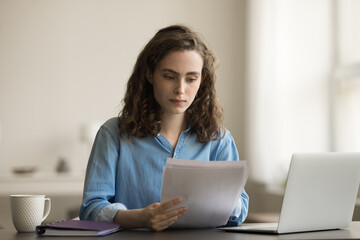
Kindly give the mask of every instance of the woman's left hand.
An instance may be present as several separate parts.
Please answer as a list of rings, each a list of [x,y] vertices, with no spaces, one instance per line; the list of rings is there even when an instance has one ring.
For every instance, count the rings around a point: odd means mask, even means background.
[[[182,198],[177,198],[161,204],[159,203],[155,203],[151,204],[142,210],[144,225],[148,228],[154,231],[161,231],[169,227],[177,221],[180,217],[184,215],[186,211],[186,207],[182,207],[170,210],[173,207],[182,202]]]

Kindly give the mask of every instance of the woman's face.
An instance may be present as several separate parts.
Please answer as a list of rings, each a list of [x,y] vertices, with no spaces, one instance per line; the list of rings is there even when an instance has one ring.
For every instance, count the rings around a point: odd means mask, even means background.
[[[149,77],[149,81],[153,86],[154,96],[157,102],[161,107],[163,114],[184,114],[194,100],[200,86],[202,77],[201,75],[203,64],[203,60],[200,54],[195,51],[173,51],[166,55],[158,64],[152,76]]]

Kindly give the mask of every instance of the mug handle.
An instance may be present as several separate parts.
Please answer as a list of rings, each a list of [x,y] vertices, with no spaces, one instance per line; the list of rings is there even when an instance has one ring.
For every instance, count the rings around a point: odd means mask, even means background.
[[[43,217],[42,221],[44,221],[48,216],[50,212],[51,206],[51,202],[50,198],[45,198],[45,208]]]

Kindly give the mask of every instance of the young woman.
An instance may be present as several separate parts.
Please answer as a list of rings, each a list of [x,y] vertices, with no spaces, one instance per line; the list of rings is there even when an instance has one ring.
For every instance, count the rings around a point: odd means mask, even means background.
[[[123,101],[124,106],[118,117],[108,120],[98,131],[89,160],[86,175],[80,218],[86,220],[106,221],[119,223],[125,228],[145,227],[155,231],[160,231],[169,227],[186,212],[186,207],[175,207],[183,200],[179,198],[160,204],[161,189],[163,168],[168,157],[205,161],[214,161],[218,160],[235,161],[239,159],[237,150],[230,132],[222,126],[222,109],[218,102],[215,89],[215,56],[199,35],[187,27],[179,25],[163,28],[152,38],[139,55],[132,74],[128,82],[125,96]],[[244,190],[227,224],[236,226],[246,219],[248,208],[248,196]]]

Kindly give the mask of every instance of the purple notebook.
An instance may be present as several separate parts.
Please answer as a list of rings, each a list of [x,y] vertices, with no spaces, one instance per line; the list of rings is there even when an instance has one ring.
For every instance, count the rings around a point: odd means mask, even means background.
[[[86,221],[80,220],[67,220],[65,221],[55,222],[55,223],[37,226],[35,231],[38,236],[102,236],[119,231],[121,228],[119,224],[107,222]]]

